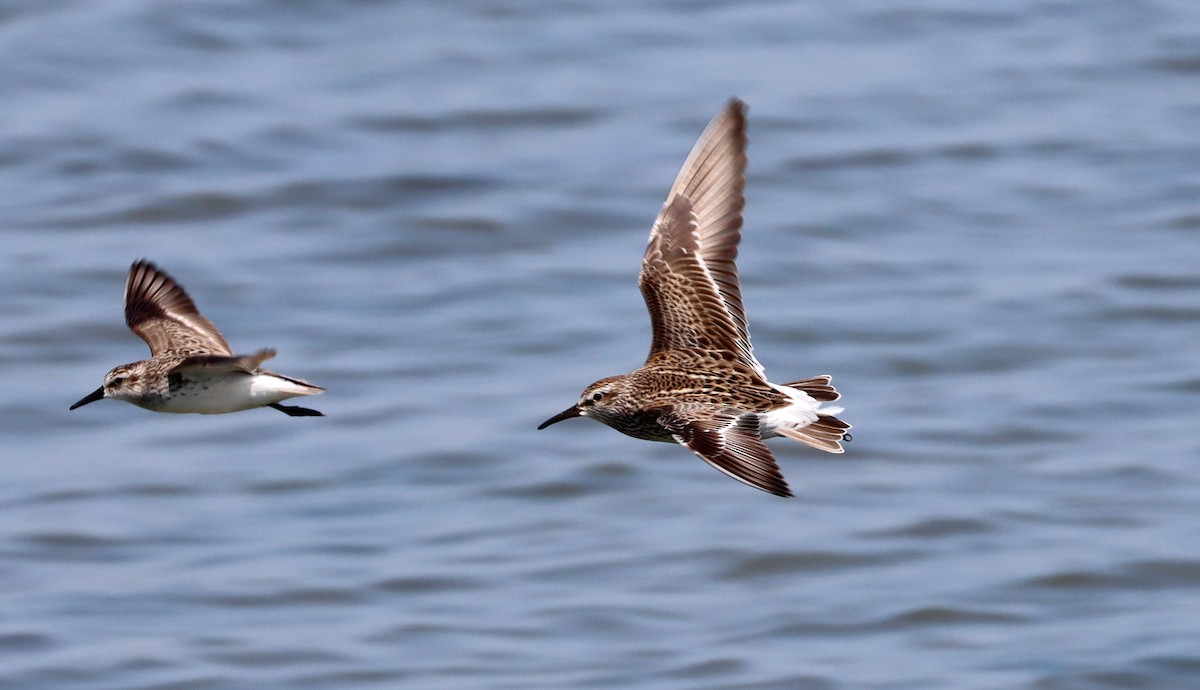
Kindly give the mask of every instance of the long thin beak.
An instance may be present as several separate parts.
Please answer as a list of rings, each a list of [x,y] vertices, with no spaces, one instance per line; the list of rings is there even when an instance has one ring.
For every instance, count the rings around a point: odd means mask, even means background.
[[[583,411],[576,405],[573,406],[554,416],[544,422],[537,427],[539,431],[551,425],[569,418],[577,417],[581,415]]]
[[[101,387],[77,402],[70,406],[69,410],[73,410],[84,405],[100,400],[104,398],[104,389],[102,385]]]

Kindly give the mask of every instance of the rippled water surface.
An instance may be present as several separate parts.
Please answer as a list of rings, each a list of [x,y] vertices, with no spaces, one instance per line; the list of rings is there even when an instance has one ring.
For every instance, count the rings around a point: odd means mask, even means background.
[[[105,2],[0,3],[0,472],[0,687],[45,689],[411,688],[986,689],[1176,688],[1200,686],[1200,357],[1200,5],[1189,2],[639,2]],[[635,279],[648,228],[685,154],[709,117],[733,94],[750,102],[750,181],[740,265],[758,355],[776,381],[832,372],[857,438],[841,458],[779,440],[771,444],[798,497],[783,501],[730,481],[678,447],[636,441],[584,420],[534,431],[592,380],[638,366],[650,331]],[[157,415],[110,400],[67,412],[112,366],[144,357],[145,345],[123,327],[120,293],[129,262],[144,255],[173,272],[239,351],[278,347],[274,369],[324,385],[323,419],[289,418],[267,409],[217,417]]]

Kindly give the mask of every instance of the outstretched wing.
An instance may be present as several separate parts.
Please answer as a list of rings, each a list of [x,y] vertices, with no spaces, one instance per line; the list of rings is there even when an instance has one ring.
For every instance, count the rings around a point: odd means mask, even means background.
[[[735,98],[710,122],[685,162],[652,229],[638,282],[652,318],[653,336],[648,362],[668,350],[731,351],[737,359],[763,376],[763,370],[753,354],[740,292],[736,261],[742,221],[746,162],[745,105]]]
[[[183,288],[169,275],[148,260],[137,260],[130,268],[125,289],[125,313],[127,326],[149,345],[153,356],[169,350],[178,350],[192,353],[232,356],[233,352],[216,327],[200,313]]]
[[[789,497],[793,495],[770,451],[760,438],[758,415],[734,410],[715,412],[693,406],[682,405],[669,410],[660,417],[659,422],[670,431],[676,440],[723,473],[755,488],[783,497]]]

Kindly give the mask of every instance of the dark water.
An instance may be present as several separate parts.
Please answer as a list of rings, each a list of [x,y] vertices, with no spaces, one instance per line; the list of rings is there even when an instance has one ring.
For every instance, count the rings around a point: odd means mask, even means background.
[[[1034,688],[1038,689],[1200,687],[1200,436],[1196,432],[1200,379],[1200,5],[1190,2],[566,2],[109,2],[0,3],[0,433],[0,688],[209,689],[237,688]],[[751,103],[751,171],[741,269],[758,355],[776,381],[832,372],[857,438],[843,458],[779,441],[772,445],[798,497],[782,501],[729,481],[677,447],[634,441],[584,420],[534,432],[592,380],[639,365],[649,329],[634,279],[649,225],[687,151],[708,118],[734,93]],[[156,415],[111,401],[67,412],[113,366],[145,355],[120,318],[123,273],[142,255],[174,272],[239,351],[277,346],[276,369],[329,387],[314,403],[328,419],[291,419],[268,409],[220,417]]]

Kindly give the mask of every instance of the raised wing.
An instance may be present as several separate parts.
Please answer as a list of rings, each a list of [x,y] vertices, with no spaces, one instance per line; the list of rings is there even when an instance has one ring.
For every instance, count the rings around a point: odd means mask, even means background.
[[[742,220],[746,163],[745,104],[733,99],[708,125],[685,162],[652,229],[639,280],[651,317],[654,334],[648,362],[661,352],[672,350],[731,350],[740,361],[763,376],[763,370],[753,354],[740,291],[736,262]]]
[[[758,414],[735,411],[715,412],[699,409],[690,409],[686,405],[677,407],[665,413],[659,420],[673,435],[676,440],[723,473],[755,488],[783,497],[789,497],[793,495],[770,451],[760,438]]]
[[[210,354],[232,356],[233,352],[216,327],[200,313],[183,288],[170,276],[148,260],[140,260],[133,263],[129,272],[125,289],[125,313],[127,326],[149,345],[152,355],[171,350],[181,351],[191,354]]]

